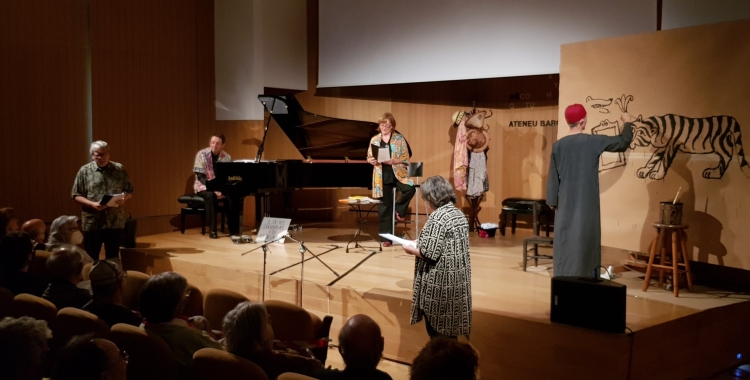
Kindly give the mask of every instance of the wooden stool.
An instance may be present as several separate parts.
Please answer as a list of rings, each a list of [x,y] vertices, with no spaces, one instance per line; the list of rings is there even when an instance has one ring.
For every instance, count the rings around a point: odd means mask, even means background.
[[[657,229],[657,236],[653,243],[647,267],[643,290],[644,292],[648,289],[653,268],[659,269],[659,277],[658,286],[662,287],[664,280],[664,271],[672,270],[673,292],[675,297],[679,297],[679,288],[678,284],[679,276],[679,266],[684,266],[688,285],[688,289],[692,292],[692,276],[689,263],[689,259],[687,255],[687,236],[684,230],[688,228],[688,225],[670,225],[658,223],[651,224]],[[672,266],[665,265],[666,257],[666,248],[669,243],[670,236],[671,234],[671,240]],[[653,264],[657,254],[660,255],[660,264]],[[680,256],[684,261],[684,263],[679,263]],[[660,252],[665,248],[664,255]]]

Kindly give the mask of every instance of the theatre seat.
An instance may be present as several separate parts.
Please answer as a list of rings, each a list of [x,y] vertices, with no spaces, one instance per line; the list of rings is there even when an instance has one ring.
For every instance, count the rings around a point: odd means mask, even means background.
[[[185,233],[185,219],[186,215],[200,215],[201,219],[201,234],[205,235],[206,219],[205,200],[201,197],[195,194],[186,194],[178,197],[178,202],[187,205],[181,209],[180,222],[181,220],[181,233]],[[220,199],[215,208],[216,212],[220,214],[221,230],[223,233],[225,229],[225,213]]]
[[[211,348],[204,348],[195,352],[193,359],[193,369],[196,379],[201,380],[228,379],[257,380],[269,380],[262,368],[251,361],[222,350]]]
[[[262,303],[264,303],[271,318],[275,339],[284,342],[305,342],[313,346],[310,350],[321,363],[325,364],[328,352],[328,342],[332,320],[332,316],[326,315],[322,320],[317,316],[298,306],[293,304],[278,300],[267,300]]]

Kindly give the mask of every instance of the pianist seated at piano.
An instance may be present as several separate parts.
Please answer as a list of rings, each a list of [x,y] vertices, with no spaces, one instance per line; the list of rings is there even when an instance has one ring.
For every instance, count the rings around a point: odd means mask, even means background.
[[[219,199],[223,201],[225,211],[227,215],[229,231],[231,235],[240,235],[240,230],[239,211],[242,207],[241,200],[231,196],[227,196],[220,191],[207,190],[216,178],[216,166],[218,162],[232,162],[231,156],[223,150],[225,143],[225,136],[221,133],[216,133],[211,136],[209,147],[200,150],[196,155],[194,165],[194,171],[196,178],[194,185],[194,189],[196,194],[204,198],[207,221],[210,227],[209,237],[213,239],[218,238],[216,220],[216,212],[215,208]]]
[[[408,144],[404,136],[395,130],[396,121],[391,113],[385,112],[378,121],[378,134],[371,139],[367,155],[367,162],[374,166],[373,173],[373,198],[378,198],[382,201],[379,205],[379,227],[380,233],[393,233],[392,229],[394,216],[398,221],[403,221],[410,202],[415,193],[413,181],[408,177],[408,160],[411,154]],[[388,149],[388,160],[379,160],[379,152],[383,149]],[[402,195],[396,201],[394,211],[393,194],[394,187],[398,189]],[[383,239],[383,246],[390,246],[391,242]]]

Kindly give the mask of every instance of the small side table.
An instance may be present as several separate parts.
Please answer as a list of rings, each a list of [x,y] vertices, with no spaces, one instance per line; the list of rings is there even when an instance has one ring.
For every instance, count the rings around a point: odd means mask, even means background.
[[[382,244],[380,243],[380,239],[376,239],[366,230],[363,231],[363,225],[367,223],[367,217],[369,213],[376,210],[376,208],[381,202],[375,199],[359,200],[354,200],[347,198],[339,199],[338,203],[347,204],[350,206],[350,211],[354,211],[357,215],[357,225],[355,233],[351,240],[347,243],[346,250],[347,254],[349,251],[349,246],[353,241],[355,244],[354,248],[370,249],[360,245],[359,240],[360,235],[367,235],[379,244],[379,251],[382,251]],[[369,208],[363,208],[363,206],[369,206]]]
[[[687,281],[689,291],[692,291],[692,274],[690,268],[689,259],[687,255],[687,236],[685,232],[689,225],[670,225],[658,223],[654,223],[651,225],[657,229],[657,236],[653,243],[646,271],[646,276],[644,282],[643,291],[646,292],[650,285],[650,280],[653,268],[657,268],[659,272],[658,286],[661,287],[664,281],[664,271],[672,271],[673,293],[675,297],[679,297],[679,275],[680,271],[679,267],[683,266]],[[666,259],[666,248],[664,254],[661,253],[662,249],[668,246],[670,242],[671,235],[671,266],[665,265]],[[660,257],[660,264],[654,264],[655,258],[658,254]],[[684,263],[679,263],[681,257]]]

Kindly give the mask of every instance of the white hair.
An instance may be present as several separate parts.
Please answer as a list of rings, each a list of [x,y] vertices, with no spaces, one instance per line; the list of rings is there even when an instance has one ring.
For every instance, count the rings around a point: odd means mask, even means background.
[[[50,229],[50,234],[48,246],[49,249],[49,244],[55,245],[56,244],[69,243],[72,234],[68,229],[72,227],[78,225],[78,216],[72,216],[64,215],[55,219],[52,223]]]
[[[100,149],[104,149],[107,153],[111,152],[107,142],[100,140],[93,142],[90,147],[90,154],[93,154],[96,150]]]

